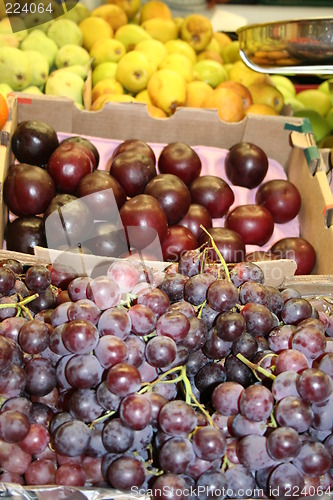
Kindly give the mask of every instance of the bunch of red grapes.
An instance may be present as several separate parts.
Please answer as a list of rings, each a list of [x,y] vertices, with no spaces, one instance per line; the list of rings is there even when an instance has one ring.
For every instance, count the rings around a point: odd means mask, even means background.
[[[209,231],[226,262],[252,261],[282,258],[293,258],[297,264],[296,274],[309,274],[315,266],[316,254],[311,244],[300,236],[286,237],[274,242],[267,251],[247,252],[247,245],[256,245],[260,248],[269,242],[276,224],[286,224],[295,218],[300,210],[301,198],[297,188],[287,179],[265,180],[269,165],[266,153],[253,143],[239,142],[228,150],[224,167],[228,182],[218,175],[202,175],[202,159],[193,148],[181,142],[167,144],[157,157],[149,144],[136,139],[129,139],[120,143],[113,151],[106,165],[100,165],[100,154],[96,147],[88,138],[72,136],[60,141],[54,129],[45,123],[31,120],[19,123],[12,137],[11,144],[16,161],[10,168],[4,184],[4,201],[15,218],[7,226],[5,235],[8,249],[32,254],[34,246],[47,246],[45,226],[50,215],[61,211],[66,216],[59,228],[48,230],[51,234],[59,232],[59,245],[52,248],[64,249],[64,230],[68,241],[80,241],[81,252],[108,257],[125,257],[138,252],[145,253],[148,259],[178,262],[184,252],[202,247],[209,239],[202,226]],[[234,185],[248,190],[257,188],[255,203],[235,206]],[[151,246],[156,237],[162,257],[151,250]],[[223,220],[223,227],[216,227],[216,219]],[[114,204],[110,199],[110,190]]]
[[[0,268],[0,391],[2,398],[0,413],[0,481],[30,486],[52,485],[117,489],[127,494],[147,495],[156,500],[265,497],[276,498],[325,495],[332,490],[333,422],[333,307],[327,298],[305,299],[293,288],[280,290],[264,284],[263,271],[253,261],[227,265],[223,260],[210,264],[205,251],[193,250],[183,253],[177,265],[172,264],[162,277],[141,263],[124,259],[113,262],[105,273],[94,277],[80,276],[70,267],[58,264],[25,266],[14,260],[2,260]]]

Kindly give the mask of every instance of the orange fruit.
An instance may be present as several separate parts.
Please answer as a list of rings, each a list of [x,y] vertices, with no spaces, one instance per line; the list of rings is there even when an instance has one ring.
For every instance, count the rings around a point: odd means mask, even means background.
[[[1,93],[0,95],[0,130],[3,128],[7,121],[9,114],[9,108],[7,102],[7,101],[3,95]]]
[[[242,120],[245,116],[245,111],[242,97],[237,93],[233,90],[229,88],[221,88],[215,89],[212,94],[208,96],[204,103],[204,107],[209,108],[217,109],[218,115],[222,121],[229,122],[237,122]]]
[[[204,107],[203,104],[208,97],[213,93],[213,89],[208,83],[198,80],[194,80],[194,81],[187,83],[186,92],[186,98],[185,107]]]
[[[168,117],[166,113],[161,109],[153,105],[154,104],[147,103],[147,113],[154,118],[166,118]]]
[[[272,116],[279,116],[279,114],[274,108],[267,104],[253,104],[248,107],[245,111],[246,115],[251,114],[271,115]]]

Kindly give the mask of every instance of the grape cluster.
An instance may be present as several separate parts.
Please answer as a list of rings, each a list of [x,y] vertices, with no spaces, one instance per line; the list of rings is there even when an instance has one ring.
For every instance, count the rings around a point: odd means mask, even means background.
[[[48,266],[34,265],[26,269],[17,261],[7,259],[0,262],[0,390],[2,397],[0,416],[0,481],[28,485],[56,485],[104,487],[150,496],[154,499],[217,498],[245,498],[252,497],[283,498],[327,493],[332,486],[333,428],[333,307],[327,299],[303,299],[295,289],[280,290],[264,284],[263,270],[251,262],[227,263],[206,261],[204,252],[193,250],[184,253],[177,264],[172,264],[162,276],[137,261],[121,260],[113,262],[104,275],[94,277],[80,276],[68,266],[54,264]]]

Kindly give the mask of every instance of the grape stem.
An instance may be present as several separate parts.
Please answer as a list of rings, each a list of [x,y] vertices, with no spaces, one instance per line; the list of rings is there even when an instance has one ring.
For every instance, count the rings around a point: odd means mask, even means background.
[[[97,418],[90,423],[89,426],[90,429],[94,429],[95,424],[101,422],[110,417],[116,413],[114,410],[109,410],[111,411],[108,411],[103,415],[102,416]]]
[[[13,303],[8,303],[0,304],[0,309],[9,308],[13,308],[17,309],[17,313],[16,316],[20,316],[22,311],[32,320],[33,318],[30,311],[29,310],[25,305],[29,303],[36,299],[39,295],[37,293],[23,299],[19,296],[21,300],[19,302]]]
[[[276,380],[274,379],[277,377],[267,370],[263,368],[259,365],[253,363],[246,358],[240,353],[239,353],[235,356],[241,361],[252,370],[256,377],[258,378],[256,374],[258,372],[262,374],[266,377],[272,380]]]
[[[209,233],[203,225],[200,225],[200,228],[209,236],[211,243],[211,244],[217,255],[221,263],[224,270],[226,279],[229,281],[231,281],[229,271],[226,263],[223,257],[214,240],[210,233]]]

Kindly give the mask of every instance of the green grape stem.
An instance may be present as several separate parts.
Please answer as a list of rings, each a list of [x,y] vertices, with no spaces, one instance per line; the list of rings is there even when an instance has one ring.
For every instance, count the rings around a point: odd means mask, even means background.
[[[226,279],[231,282],[229,270],[225,261],[213,238],[203,225],[200,225],[200,228],[209,236],[211,243],[211,244],[217,255],[221,263],[224,270]]]
[[[33,318],[30,311],[29,310],[25,305],[29,303],[36,299],[39,295],[37,293],[20,300],[19,302],[13,303],[6,303],[0,304],[0,309],[9,308],[13,308],[17,309],[17,315],[15,316],[20,316],[22,311],[32,320]]]
[[[258,372],[262,374],[266,377],[272,380],[275,380],[276,376],[267,370],[263,368],[259,365],[253,363],[246,358],[240,353],[239,353],[235,356],[241,361],[252,370],[255,375]]]

